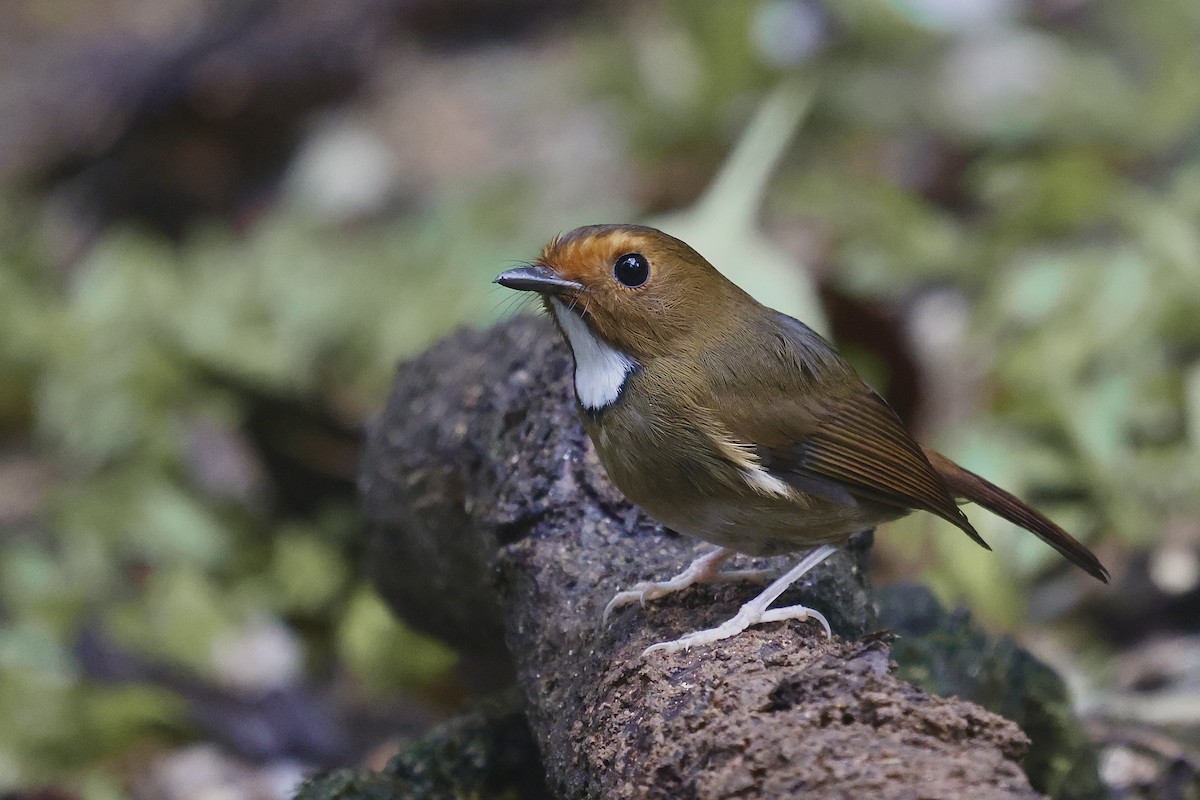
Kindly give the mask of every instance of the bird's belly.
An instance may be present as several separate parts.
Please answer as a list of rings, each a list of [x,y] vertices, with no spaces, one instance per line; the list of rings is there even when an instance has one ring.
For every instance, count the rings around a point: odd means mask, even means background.
[[[750,555],[765,556],[796,552],[827,544],[840,545],[853,535],[901,515],[900,511],[880,508],[874,504],[837,504],[807,495],[800,495],[793,501],[750,495],[742,497],[711,497],[697,496],[683,502],[662,504],[649,497],[639,504],[648,514],[675,531]]]

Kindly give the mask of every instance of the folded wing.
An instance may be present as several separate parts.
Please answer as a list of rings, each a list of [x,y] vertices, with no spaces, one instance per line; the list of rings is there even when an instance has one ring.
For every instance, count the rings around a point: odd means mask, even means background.
[[[749,356],[764,362],[738,372],[742,377],[738,385],[721,385],[723,396],[743,394],[743,402],[730,403],[723,411],[723,423],[734,437],[753,446],[763,465],[772,475],[804,492],[826,487],[826,497],[840,491],[898,508],[926,510],[952,522],[979,544],[988,547],[959,508],[948,485],[887,403],[863,382],[823,339],[802,323],[780,314],[774,332],[775,348]],[[745,375],[761,376],[746,382]]]

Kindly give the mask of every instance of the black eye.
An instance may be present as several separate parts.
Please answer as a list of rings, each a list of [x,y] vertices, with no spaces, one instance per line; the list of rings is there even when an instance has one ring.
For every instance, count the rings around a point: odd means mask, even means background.
[[[632,288],[640,286],[646,282],[649,276],[650,267],[647,261],[640,253],[630,253],[620,256],[616,261],[614,267],[614,275],[617,280],[624,285]]]

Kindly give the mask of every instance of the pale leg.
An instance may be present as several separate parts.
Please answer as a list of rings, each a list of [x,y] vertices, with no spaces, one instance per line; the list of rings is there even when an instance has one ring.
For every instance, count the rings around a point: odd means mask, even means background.
[[[644,609],[647,601],[684,589],[695,583],[712,583],[745,577],[745,573],[726,573],[734,577],[726,578],[717,571],[719,567],[736,554],[728,547],[719,547],[696,558],[683,572],[667,581],[658,582],[648,581],[636,584],[633,588],[617,592],[604,608],[604,621],[608,622],[608,616],[616,609],[634,602],[641,603]]]
[[[655,644],[645,650],[643,655],[654,651],[673,652],[693,646],[710,643],[731,637],[756,624],[793,619],[815,619],[821,623],[827,635],[831,637],[832,632],[827,620],[820,612],[798,605],[775,609],[768,608],[788,587],[835,552],[837,548],[827,545],[815,549],[809,553],[794,567],[775,581],[754,599],[743,605],[735,616],[717,627],[692,633],[673,641]]]

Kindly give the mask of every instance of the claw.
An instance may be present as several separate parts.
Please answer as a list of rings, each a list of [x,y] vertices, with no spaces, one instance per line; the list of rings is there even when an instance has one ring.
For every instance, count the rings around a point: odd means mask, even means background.
[[[722,581],[721,573],[716,572],[719,565],[732,556],[734,551],[724,548],[717,548],[695,559],[683,572],[666,581],[660,582],[640,582],[629,589],[618,592],[605,607],[602,617],[602,624],[606,624],[613,611],[622,606],[638,601],[642,608],[646,608],[647,602],[688,587],[696,583]]]
[[[690,633],[676,640],[654,644],[643,651],[643,656],[656,652],[672,653],[692,647],[715,642],[735,636],[750,626],[770,622],[795,619],[802,620],[814,619],[822,624],[828,637],[832,638],[832,631],[824,615],[815,610],[798,605],[764,611],[755,608],[752,601],[741,608],[737,615],[716,627]]]
[[[635,586],[635,589],[618,592],[609,602],[604,609],[602,617],[602,624],[607,624],[612,613],[615,609],[639,599],[644,607],[645,603],[644,596],[644,592],[638,591]]]
[[[693,632],[675,640],[655,644],[643,650],[643,656],[653,652],[672,653],[695,646],[719,641],[736,635],[752,625],[770,622],[795,619],[802,620],[814,619],[822,625],[827,636],[832,638],[832,630],[825,616],[820,612],[801,605],[795,605],[774,609],[769,607],[789,586],[836,551],[833,546],[822,546],[812,551],[789,571],[774,582],[755,598],[742,606],[735,616],[715,628]]]

